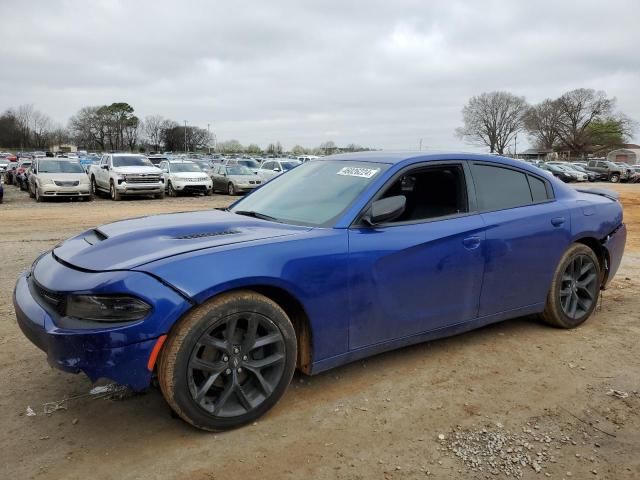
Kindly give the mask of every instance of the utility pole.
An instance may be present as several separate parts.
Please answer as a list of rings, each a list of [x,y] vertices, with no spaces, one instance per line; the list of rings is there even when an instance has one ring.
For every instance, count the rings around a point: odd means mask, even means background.
[[[188,152],[187,133],[187,122],[185,119],[184,124],[184,148],[186,154]]]
[[[211,147],[210,143],[211,143],[210,129],[210,125],[208,122],[207,126],[207,130],[208,134],[207,138],[208,152],[210,155],[211,153]]]
[[[516,132],[514,139],[514,158],[517,158],[517,134]]]

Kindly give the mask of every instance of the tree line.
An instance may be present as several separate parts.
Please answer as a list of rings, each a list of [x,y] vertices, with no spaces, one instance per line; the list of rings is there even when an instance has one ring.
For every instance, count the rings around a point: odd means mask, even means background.
[[[463,126],[455,131],[459,137],[471,143],[487,147],[491,153],[504,154],[514,142],[518,133],[525,133],[535,147],[546,150],[568,152],[572,156],[583,156],[590,153],[603,153],[619,147],[627,142],[633,133],[636,123],[623,113],[616,110],[616,99],[607,96],[603,91],[581,88],[567,92],[555,99],[546,99],[539,103],[532,105],[528,104],[525,98],[503,91],[488,92],[471,98],[462,110]]]
[[[66,128],[54,122],[45,114],[37,110],[31,105],[24,105],[6,110],[0,117],[0,146],[27,150],[31,149],[46,150],[52,146],[71,143],[84,150],[93,151],[196,151],[209,150],[225,154],[242,153],[253,155],[281,155],[286,152],[279,141],[272,142],[264,149],[254,143],[245,146],[235,139],[219,142],[207,129],[185,125],[159,115],[150,115],[142,119],[137,116],[133,107],[126,102],[116,102],[109,105],[91,106],[84,107],[71,117]],[[294,155],[313,154],[330,154],[339,151],[362,151],[371,149],[355,144],[351,144],[339,149],[333,141],[327,141],[316,147],[308,148],[296,144],[291,150]]]

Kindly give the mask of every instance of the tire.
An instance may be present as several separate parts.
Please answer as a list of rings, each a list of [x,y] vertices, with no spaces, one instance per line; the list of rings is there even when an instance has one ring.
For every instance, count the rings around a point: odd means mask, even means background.
[[[95,178],[93,175],[90,180],[90,191],[93,196],[95,196],[99,194],[99,193],[95,179]]]
[[[33,191],[31,187],[31,183],[29,183],[28,187],[28,191],[30,198],[35,198],[35,193]]]
[[[230,182],[228,185],[227,190],[228,195],[233,196],[236,194],[234,184]]]
[[[41,196],[38,188],[37,187],[34,195],[36,202],[40,203],[41,202],[44,200],[42,196]]]
[[[170,197],[177,197],[177,193],[172,184],[170,180],[168,183],[168,192]]]
[[[213,189],[208,189],[205,194],[207,196],[212,196],[213,192]]]
[[[611,175],[609,180],[610,180],[611,183],[618,183],[620,180],[620,175],[616,173],[615,173]]]
[[[93,194],[91,194],[88,196],[82,197],[82,201],[86,202],[90,202],[93,201]]]
[[[122,198],[121,197],[117,190],[112,180],[110,183],[110,198],[114,201],[118,201]]]
[[[297,344],[294,328],[286,314],[273,300],[251,291],[240,291],[221,295],[192,310],[175,325],[165,343],[158,364],[158,377],[161,390],[167,402],[178,416],[199,429],[217,431],[235,428],[254,421],[274,406],[284,393],[291,380],[296,366]],[[252,323],[258,326],[253,341],[247,338],[246,333]],[[230,328],[234,332],[230,343],[225,338]]]
[[[602,277],[599,261],[595,253],[588,246],[576,243],[570,246],[561,259],[556,269],[548,295],[542,318],[546,323],[555,327],[568,329],[577,327],[583,323],[590,317],[598,302]]]

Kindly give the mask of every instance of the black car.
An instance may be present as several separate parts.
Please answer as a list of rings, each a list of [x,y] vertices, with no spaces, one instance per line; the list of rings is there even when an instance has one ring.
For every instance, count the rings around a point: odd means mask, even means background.
[[[541,164],[537,166],[544,170],[548,171],[561,180],[566,183],[575,182],[576,178],[570,175],[570,173],[555,165],[545,164]]]

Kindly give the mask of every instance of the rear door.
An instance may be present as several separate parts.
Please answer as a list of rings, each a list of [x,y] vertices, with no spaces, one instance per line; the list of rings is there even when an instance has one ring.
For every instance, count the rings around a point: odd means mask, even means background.
[[[571,241],[569,211],[555,200],[551,184],[547,179],[512,167],[480,162],[470,162],[476,194],[478,208],[486,226],[486,238],[484,248],[486,262],[480,301],[479,317],[521,309],[525,307],[545,302],[555,268]]]

